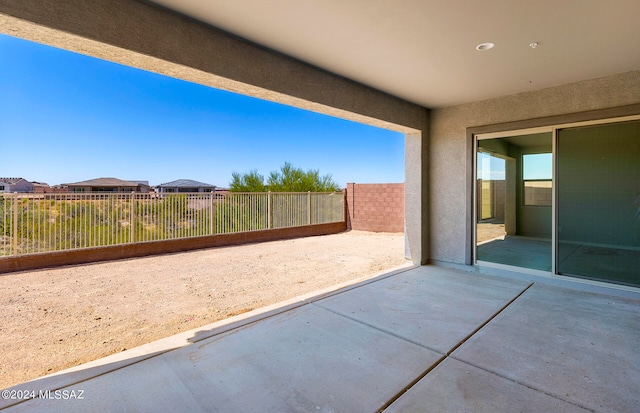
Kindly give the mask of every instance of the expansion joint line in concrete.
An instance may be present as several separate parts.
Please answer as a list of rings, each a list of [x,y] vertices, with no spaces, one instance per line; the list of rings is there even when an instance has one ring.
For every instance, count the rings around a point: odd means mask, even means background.
[[[451,355],[456,350],[467,341],[476,334],[489,323],[499,315],[525,293],[535,283],[530,283],[528,286],[498,310],[490,317],[468,335],[455,345],[444,355],[415,379],[385,403],[381,408],[377,410],[377,413],[381,413],[419,382]]]
[[[398,334],[375,325],[370,323],[365,322],[355,317],[350,316],[334,310],[317,303],[309,303],[324,310],[334,314],[340,317],[350,320],[388,335],[398,338],[402,340],[418,346],[435,352],[440,354],[444,354],[443,353],[435,349],[429,347],[420,342]]]
[[[530,288],[535,284],[531,283],[525,288],[517,295],[490,317],[486,321],[480,325],[467,336],[449,350],[446,354],[447,357],[451,355],[455,351],[467,341],[493,320],[511,305],[519,298]]]

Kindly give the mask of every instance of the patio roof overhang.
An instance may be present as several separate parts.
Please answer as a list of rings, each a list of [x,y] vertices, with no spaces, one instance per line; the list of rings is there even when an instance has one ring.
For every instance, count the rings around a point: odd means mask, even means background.
[[[589,0],[542,0],[534,2],[506,2],[502,0],[468,1],[410,0],[399,2],[372,2],[368,0],[279,1],[247,0],[230,2],[226,0],[151,0],[151,2],[323,69],[428,108],[439,108],[493,98],[640,69],[640,56],[637,52],[637,43],[640,33],[637,17],[640,13],[640,3],[634,0],[616,0],[608,2]],[[488,42],[495,43],[495,48],[478,51],[475,47]]]

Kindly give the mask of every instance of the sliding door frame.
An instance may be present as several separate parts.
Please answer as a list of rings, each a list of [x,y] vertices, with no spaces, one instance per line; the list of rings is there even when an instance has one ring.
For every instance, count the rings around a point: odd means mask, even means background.
[[[551,272],[523,267],[516,267],[504,264],[496,263],[485,261],[478,261],[477,256],[477,224],[478,220],[477,211],[477,207],[474,208],[472,221],[473,225],[472,231],[473,237],[472,241],[473,245],[472,250],[472,265],[501,269],[512,270],[515,268],[520,272],[529,274],[540,275],[556,274],[555,245],[556,245],[555,216],[555,201],[556,197],[555,190],[555,176],[556,172],[555,151],[555,128],[550,126],[497,132],[474,134],[473,139],[474,156],[473,159],[473,182],[476,183],[478,178],[477,174],[478,164],[477,166],[478,142],[484,140],[512,137],[545,133],[552,133],[552,154],[553,158],[552,169],[552,215],[551,226],[552,230],[551,249]],[[472,204],[477,205],[478,196],[477,191],[477,184],[473,184]],[[518,192],[521,189],[517,187]]]
[[[628,106],[542,118],[499,124],[467,128],[467,139],[468,143],[467,156],[469,168],[467,186],[467,219],[468,227],[465,260],[467,265],[482,267],[490,267],[540,275],[550,276],[556,278],[578,280],[588,283],[611,286],[610,283],[588,280],[567,276],[557,275],[557,258],[558,244],[557,221],[557,207],[558,187],[556,183],[558,165],[557,152],[557,130],[579,127],[610,124],[640,120],[640,104]],[[550,272],[485,262],[477,262],[477,170],[477,141],[485,139],[526,135],[542,132],[552,132],[553,169],[552,174],[553,189],[552,194],[552,263]],[[634,290],[638,287],[625,287]],[[626,286],[617,286],[622,288]]]

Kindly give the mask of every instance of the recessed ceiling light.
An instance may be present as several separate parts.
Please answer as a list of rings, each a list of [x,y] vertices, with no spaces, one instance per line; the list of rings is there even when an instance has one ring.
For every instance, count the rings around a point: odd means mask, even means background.
[[[483,51],[491,49],[495,46],[495,44],[491,42],[486,42],[488,43],[483,43],[476,46],[476,50],[481,51]]]
[[[537,48],[539,46],[539,42],[533,42],[531,43],[530,43],[529,47],[533,49]]]

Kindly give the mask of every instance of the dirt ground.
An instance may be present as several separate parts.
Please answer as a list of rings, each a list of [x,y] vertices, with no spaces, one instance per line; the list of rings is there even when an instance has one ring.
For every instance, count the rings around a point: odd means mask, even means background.
[[[505,229],[505,225],[500,223],[496,224],[490,223],[478,223],[477,226],[477,236],[476,234],[477,242],[479,243],[494,239],[498,237],[502,237],[506,234]]]
[[[351,231],[340,234],[203,250],[183,253],[37,271],[0,275],[0,388],[4,388],[174,334],[199,327],[237,314],[404,264],[404,235]]]

